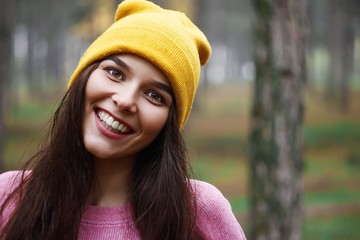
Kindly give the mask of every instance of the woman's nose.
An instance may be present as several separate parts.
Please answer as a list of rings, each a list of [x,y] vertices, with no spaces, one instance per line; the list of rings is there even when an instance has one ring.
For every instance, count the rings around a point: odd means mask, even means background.
[[[117,107],[120,111],[125,111],[129,112],[134,113],[137,111],[137,99],[139,94],[138,94],[136,89],[135,88],[122,86],[122,87],[121,91],[118,91],[112,95],[112,100]]]

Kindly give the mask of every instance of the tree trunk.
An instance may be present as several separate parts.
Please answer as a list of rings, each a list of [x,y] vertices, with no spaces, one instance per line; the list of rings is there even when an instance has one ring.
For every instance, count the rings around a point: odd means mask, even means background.
[[[350,83],[354,67],[353,68],[354,62],[355,38],[355,32],[353,20],[353,16],[347,15],[346,14],[343,29],[344,33],[342,39],[343,45],[342,43],[343,49],[341,57],[342,58],[341,69],[342,67],[340,82],[340,94],[339,92],[341,110],[344,112],[348,112],[350,103]]]
[[[5,103],[7,102],[9,85],[10,85],[12,73],[12,34],[14,21],[13,6],[13,0],[4,0],[0,9],[0,54],[0,105],[0,173],[5,171],[4,151],[5,137],[6,137],[5,130]]]
[[[304,103],[304,90],[306,82],[305,56],[308,35],[307,22],[307,9],[306,0],[299,0],[295,1],[285,0],[272,1],[268,0],[252,0],[256,16],[255,39],[255,53],[256,75],[252,113],[250,140],[250,195],[251,217],[249,237],[253,239],[279,239],[294,240],[301,239],[302,221],[303,217],[302,196],[303,181],[302,174],[304,162],[303,155],[303,125]]]
[[[329,76],[327,78],[326,84],[325,101],[329,104],[333,104],[334,102],[338,102],[337,90],[336,89],[338,85],[338,80],[340,79],[341,71],[340,72],[341,61],[339,57],[339,53],[341,54],[342,49],[338,47],[340,39],[340,21],[341,17],[340,12],[337,8],[336,0],[330,0],[329,3],[330,7],[329,8],[327,29],[328,43],[328,48],[330,59],[330,67],[328,72]]]
[[[357,7],[355,1],[349,1],[341,2],[336,0],[332,0],[329,2],[330,6],[328,30],[328,45],[330,57],[330,67],[327,85],[326,98],[329,104],[337,103],[343,112],[347,112],[349,106],[350,82],[353,71],[355,42],[355,33],[354,14],[353,9]]]
[[[38,59],[36,59],[37,38],[39,29],[39,25],[38,27],[36,19],[40,16],[35,15],[35,9],[34,11],[35,6],[31,6],[31,3],[30,5],[26,23],[27,25],[27,42],[28,44],[27,51],[26,74],[28,87],[31,93],[35,93],[38,77],[38,70],[40,70],[36,68],[38,64]]]

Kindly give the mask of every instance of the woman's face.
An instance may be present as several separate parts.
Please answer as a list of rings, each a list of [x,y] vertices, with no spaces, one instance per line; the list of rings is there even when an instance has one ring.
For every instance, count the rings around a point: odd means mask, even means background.
[[[138,152],[142,150],[154,140],[166,123],[171,105],[173,101],[172,94],[172,90],[169,82],[165,75],[156,67],[148,61],[136,55],[130,54],[122,54],[107,58],[101,62],[99,66],[90,76],[87,83],[85,91],[85,110],[83,126],[83,134],[85,146],[89,152],[99,159],[130,158],[134,158]]]

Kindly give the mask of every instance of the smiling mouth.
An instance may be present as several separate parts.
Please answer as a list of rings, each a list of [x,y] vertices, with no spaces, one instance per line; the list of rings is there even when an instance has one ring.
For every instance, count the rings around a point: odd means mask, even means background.
[[[114,119],[112,116],[105,112],[100,110],[99,110],[95,113],[107,129],[115,133],[127,134],[131,132],[131,129],[129,128],[124,124]]]

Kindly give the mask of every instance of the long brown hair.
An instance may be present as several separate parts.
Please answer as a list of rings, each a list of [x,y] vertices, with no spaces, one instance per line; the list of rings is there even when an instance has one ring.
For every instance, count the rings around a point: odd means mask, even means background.
[[[65,95],[53,117],[47,139],[39,152],[32,157],[24,167],[24,169],[33,169],[28,176],[22,175],[20,185],[8,196],[0,210],[0,216],[9,205],[14,200],[17,206],[0,236],[1,240],[28,239],[77,239],[82,214],[94,177],[94,167],[91,154],[87,151],[83,143],[82,128],[86,82],[92,72],[98,67],[99,62],[89,66],[79,77]],[[196,205],[189,180],[186,148],[178,126],[176,110],[176,104],[172,104],[167,123],[152,144],[139,153],[133,172],[133,181],[129,198],[133,213],[136,226],[142,239],[156,240],[161,239],[201,239],[201,232],[195,227],[196,211]]]
[[[172,107],[169,114],[169,119],[161,132],[151,145],[141,152],[135,164],[134,171],[134,179],[130,199],[136,221],[137,227],[143,239],[201,239],[201,233],[196,229],[195,222],[197,209],[193,191],[189,181],[189,168],[187,160],[187,153],[183,139],[178,127],[176,108]]]

